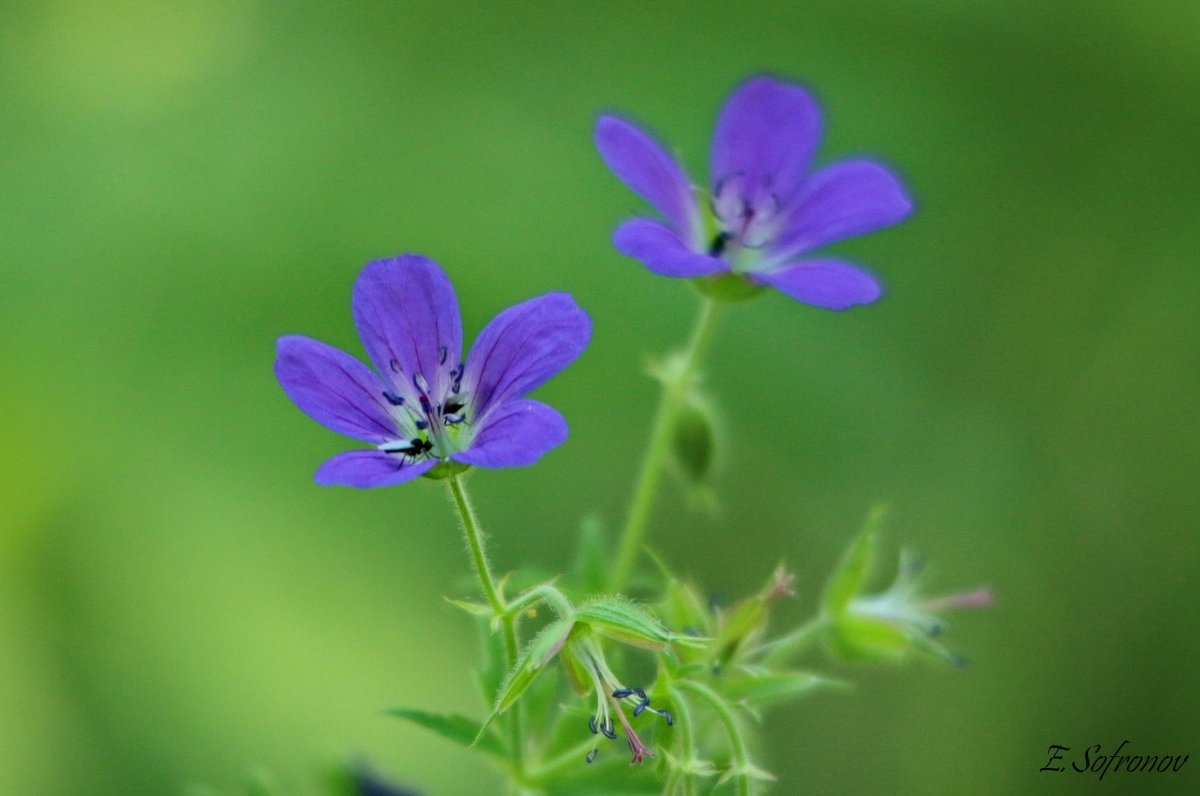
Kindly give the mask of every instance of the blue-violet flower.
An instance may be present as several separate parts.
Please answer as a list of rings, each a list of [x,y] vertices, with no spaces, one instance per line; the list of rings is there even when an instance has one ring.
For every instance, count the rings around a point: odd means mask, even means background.
[[[462,359],[462,326],[456,296],[446,275],[434,261],[412,254],[369,263],[358,278],[353,291],[353,318],[375,372],[344,352],[304,336],[285,336],[278,341],[275,372],[285,392],[300,409],[323,425],[339,433],[374,445],[374,449],[349,451],[330,458],[315,473],[317,483],[365,488],[398,484],[424,474],[443,460],[493,469],[529,465],[567,439],[567,423],[554,408],[523,397],[575,360],[588,343],[591,321],[567,293],[551,293],[514,306],[496,316],[478,336],[467,360]]]
[[[711,192],[693,187],[677,161],[647,133],[620,117],[605,115],[598,122],[594,138],[602,158],[619,179],[663,214],[667,223],[639,217],[622,223],[614,232],[613,244],[622,254],[641,261],[652,273],[687,278],[736,273],[752,285],[772,287],[804,303],[834,310],[874,302],[882,293],[877,279],[861,268],[838,258],[809,256],[815,249],[900,222],[911,212],[912,204],[899,178],[883,165],[870,159],[847,159],[808,173],[820,136],[820,111],[805,88],[760,75],[742,84],[725,103],[717,122],[711,152]]]

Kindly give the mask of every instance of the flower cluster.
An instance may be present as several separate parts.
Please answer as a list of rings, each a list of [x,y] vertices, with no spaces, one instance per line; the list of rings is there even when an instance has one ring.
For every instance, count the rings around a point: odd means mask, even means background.
[[[591,321],[568,293],[550,293],[506,309],[485,326],[464,358],[462,324],[454,289],[439,265],[412,253],[367,264],[353,287],[352,315],[371,367],[325,343],[301,335],[279,338],[274,372],[288,397],[318,424],[372,446],[340,453],[317,468],[317,483],[365,488],[399,484],[423,476],[445,480],[457,511],[486,604],[449,600],[480,619],[486,659],[480,677],[492,709],[484,722],[404,708],[389,712],[498,759],[515,792],[598,792],[595,777],[571,788],[569,766],[600,776],[607,763],[594,765],[602,738],[625,737],[633,765],[657,756],[666,794],[695,794],[699,780],[715,777],[714,790],[731,778],[743,794],[774,778],[753,763],[741,715],[839,683],[793,662],[818,638],[843,657],[896,661],[919,649],[959,662],[938,640],[941,609],[987,605],[992,595],[986,590],[933,600],[920,596],[918,568],[905,557],[892,587],[875,595],[865,590],[877,542],[873,524],[856,538],[829,580],[816,618],[772,637],[772,613],[777,601],[796,595],[796,576],[780,565],[760,589],[726,608],[660,564],[651,602],[635,602],[621,595],[634,568],[661,473],[671,455],[687,483],[708,488],[718,439],[708,398],[699,392],[699,362],[720,299],[747,298],[769,287],[807,304],[836,311],[876,301],[882,293],[876,277],[856,264],[817,252],[830,244],[898,223],[913,210],[907,191],[892,170],[870,159],[851,159],[812,169],[820,133],[820,114],[810,94],[801,87],[762,75],[742,84],[723,105],[713,138],[708,188],[694,187],[679,164],[651,136],[620,116],[603,115],[596,126],[595,143],[612,172],[663,216],[626,220],[613,233],[614,247],[658,274],[692,279],[705,296],[690,346],[657,371],[664,393],[615,557],[602,537],[584,527],[573,586],[545,582],[508,597],[509,578],[493,577],[478,520],[465,490],[465,470],[529,466],[568,438],[567,422],[555,409],[527,396],[578,358],[590,341]],[[564,706],[555,680],[540,676],[554,667],[584,703]],[[720,767],[700,755],[715,737],[731,759]],[[543,602],[554,611],[523,646],[521,639]],[[636,671],[641,663],[636,687],[614,673]],[[565,712],[580,716],[579,723],[558,721]],[[361,790],[387,788],[364,779]],[[547,736],[531,743],[530,726]]]

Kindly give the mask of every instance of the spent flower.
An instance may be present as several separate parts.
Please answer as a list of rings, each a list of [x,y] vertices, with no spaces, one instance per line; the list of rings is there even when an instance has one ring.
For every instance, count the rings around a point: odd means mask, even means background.
[[[566,293],[552,293],[523,302],[498,314],[480,334],[466,359],[462,358],[462,329],[457,300],[449,279],[435,262],[420,256],[408,254],[367,264],[353,288],[353,318],[375,372],[351,356],[322,342],[301,336],[286,336],[278,340],[275,372],[287,396],[310,417],[334,431],[374,445],[372,449],[347,451],[327,460],[316,472],[317,483],[365,488],[399,484],[429,472],[441,462],[488,468],[527,466],[567,439],[568,428],[560,413],[547,405],[524,397],[575,360],[588,344],[591,328],[589,318]]]
[[[654,138],[627,120],[611,115],[600,116],[594,136],[601,156],[618,178],[660,212],[667,222],[638,217],[622,223],[614,232],[613,245],[622,253],[642,262],[650,271],[667,276],[732,281],[748,286],[770,286],[803,303],[835,310],[876,301],[882,291],[876,279],[864,269],[839,258],[811,255],[816,249],[900,222],[911,212],[912,203],[900,179],[882,163],[862,158],[843,160],[809,172],[820,137],[821,119],[816,102],[803,87],[760,75],[743,83],[725,103],[717,122],[711,149],[711,189],[694,188],[681,166]]]

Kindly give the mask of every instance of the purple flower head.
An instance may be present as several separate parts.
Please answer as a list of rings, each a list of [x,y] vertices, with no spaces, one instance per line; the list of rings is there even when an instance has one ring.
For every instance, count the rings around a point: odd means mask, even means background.
[[[726,102],[718,118],[711,151],[711,190],[695,189],[675,159],[648,134],[624,119],[606,114],[598,120],[595,136],[601,157],[618,178],[657,209],[667,222],[638,217],[625,222],[614,231],[613,244],[623,254],[641,261],[651,272],[674,277],[718,277],[734,273],[752,285],[773,287],[801,302],[834,310],[874,302],[882,292],[874,276],[847,261],[811,254],[823,246],[900,222],[911,212],[912,204],[900,180],[885,166],[869,159],[849,159],[809,172],[820,136],[820,112],[807,90],[763,75],[744,82]]]
[[[497,315],[480,334],[466,360],[462,356],[462,328],[456,297],[448,278],[435,262],[415,254],[372,262],[362,271],[353,289],[353,317],[375,372],[348,354],[313,339],[291,335],[278,340],[275,372],[285,392],[302,411],[331,430],[375,445],[374,449],[347,451],[326,461],[316,472],[317,483],[365,488],[398,484],[426,473],[442,461],[492,468],[530,465],[567,438],[568,428],[562,416],[550,406],[523,397],[575,360],[589,342],[590,320],[567,293],[552,293],[523,302]]]

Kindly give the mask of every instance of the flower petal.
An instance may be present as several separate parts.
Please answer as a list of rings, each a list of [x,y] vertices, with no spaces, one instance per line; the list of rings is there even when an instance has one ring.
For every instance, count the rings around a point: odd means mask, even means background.
[[[661,275],[675,277],[691,277],[707,275],[727,269],[726,265],[718,258],[694,252],[682,241],[677,233],[659,222],[642,218],[636,218],[625,222],[616,229],[613,236],[613,245],[622,254],[640,261],[651,271]]]
[[[619,179],[662,213],[685,237],[690,239],[699,228],[698,208],[688,178],[676,161],[649,135],[632,124],[618,117],[605,115],[598,119],[595,132],[595,142],[603,160]]]
[[[380,443],[396,437],[396,428],[383,395],[385,388],[377,376],[355,358],[327,344],[302,336],[286,336],[278,340],[275,373],[286,394],[304,412],[317,422],[341,434],[367,442]]]
[[[496,316],[478,336],[467,359],[464,388],[468,392],[473,422],[480,422],[491,408],[497,407],[510,398],[519,398],[542,384],[577,358],[587,345],[591,332],[590,319],[567,293],[551,293],[513,306]]]
[[[820,112],[812,96],[800,86],[781,82],[769,76],[758,76],[742,84],[725,103],[718,119],[711,152],[711,173],[714,187],[733,177],[740,177],[744,195],[749,196],[760,190],[767,190],[785,201],[799,185],[817,148],[820,136]]]
[[[833,310],[843,310],[852,306],[872,303],[881,296],[881,287],[876,279],[863,269],[844,261],[829,259],[798,261],[769,272],[755,273],[748,275],[756,281],[772,286],[790,297],[807,304]]]
[[[497,468],[532,465],[545,453],[563,443],[568,435],[568,427],[561,414],[551,407],[538,401],[525,399],[509,401],[497,407],[487,418],[483,426],[466,451],[452,454],[451,458],[464,463],[487,468]]]
[[[315,482],[321,485],[336,485],[366,488],[389,486],[406,482],[422,475],[437,464],[437,460],[428,458],[415,463],[375,450],[356,450],[338,454],[322,464],[315,474]]]
[[[840,162],[819,170],[806,180],[789,210],[784,230],[773,248],[773,255],[782,260],[843,239],[867,233],[898,223],[911,213],[913,205],[900,179],[885,166],[875,161],[861,159]]]
[[[452,286],[442,269],[430,259],[411,254],[372,262],[365,267],[355,284],[353,292],[353,314],[362,342],[376,368],[401,395],[413,396],[417,390],[413,379],[419,374],[425,379],[432,393],[440,395],[448,385],[448,371],[455,366],[461,356],[462,340],[461,321],[457,302]]]

